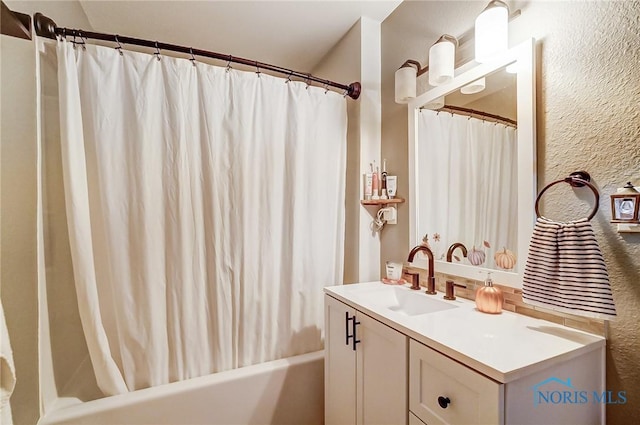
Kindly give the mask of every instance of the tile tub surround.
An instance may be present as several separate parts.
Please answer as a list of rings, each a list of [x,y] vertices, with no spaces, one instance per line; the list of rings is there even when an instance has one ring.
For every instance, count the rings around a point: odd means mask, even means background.
[[[543,308],[529,305],[523,302],[521,289],[501,285],[494,281],[494,286],[499,287],[503,292],[504,299],[503,310],[514,312],[523,315],[548,321],[575,329],[591,333],[605,337],[607,336],[607,321],[558,312]],[[466,288],[455,287],[455,296],[470,300],[475,300],[475,293],[477,288],[484,285],[484,281],[466,279],[435,272],[436,288],[439,293],[445,293],[445,280],[451,280],[458,284],[466,286]],[[426,288],[427,270],[414,267],[404,263],[403,275],[404,279],[410,281],[410,276],[406,276],[406,272],[419,273],[420,279],[420,285]]]

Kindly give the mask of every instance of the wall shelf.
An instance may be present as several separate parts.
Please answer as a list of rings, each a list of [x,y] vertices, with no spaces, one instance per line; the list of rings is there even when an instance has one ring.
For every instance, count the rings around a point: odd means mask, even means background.
[[[398,204],[403,203],[406,201],[402,198],[391,198],[393,199],[389,199],[367,200],[361,200],[361,204],[364,205],[373,205],[378,206],[390,204]]]

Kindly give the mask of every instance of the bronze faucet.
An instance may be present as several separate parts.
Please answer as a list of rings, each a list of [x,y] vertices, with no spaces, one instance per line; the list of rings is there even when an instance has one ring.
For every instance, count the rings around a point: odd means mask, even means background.
[[[449,248],[447,252],[446,259],[447,262],[452,262],[452,255],[456,248],[460,248],[462,252],[464,257],[466,258],[468,253],[466,248],[465,245],[459,242],[457,242],[452,244]]]
[[[434,262],[434,257],[432,251],[427,247],[423,245],[418,245],[411,250],[408,257],[407,261],[411,263],[417,253],[421,251],[426,253],[428,257],[428,268],[427,289],[426,293],[432,295],[436,294],[435,287]],[[418,279],[418,274],[411,273],[412,277],[412,285],[411,289],[420,289]]]
[[[454,291],[454,287],[458,287],[467,288],[463,285],[457,284],[450,280],[445,281],[445,294],[443,298],[449,300],[454,300],[456,299]],[[446,259],[447,262],[452,262],[453,252],[457,249],[455,248],[460,248],[462,252],[464,257],[467,257],[467,248],[461,243],[457,242],[452,244],[449,248],[447,252]]]

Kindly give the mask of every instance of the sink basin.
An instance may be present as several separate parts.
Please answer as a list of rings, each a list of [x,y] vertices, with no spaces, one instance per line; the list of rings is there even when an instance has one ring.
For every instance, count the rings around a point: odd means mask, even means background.
[[[414,291],[406,287],[389,286],[369,291],[361,291],[356,298],[363,304],[371,304],[379,307],[383,307],[395,312],[408,316],[413,316],[438,312],[450,309],[457,308],[455,304],[437,299],[433,296],[424,294],[424,290]]]
[[[454,305],[434,298],[434,296],[424,294],[423,291],[413,291],[409,289],[396,287],[391,289],[393,289],[394,303],[388,307],[390,310],[398,312],[408,316],[411,316],[436,312],[450,309],[458,307]]]

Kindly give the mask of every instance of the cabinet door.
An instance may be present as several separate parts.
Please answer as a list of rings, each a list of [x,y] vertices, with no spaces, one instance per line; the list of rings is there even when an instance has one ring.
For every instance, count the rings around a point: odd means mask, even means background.
[[[407,390],[408,385],[407,376],[408,338],[404,335],[358,311],[357,319],[360,323],[357,327],[357,338],[361,341],[357,347],[357,391],[358,395],[357,408],[357,425],[363,425],[384,424],[397,425],[407,424],[408,419]]]
[[[347,320],[347,313],[349,318],[354,317],[355,310],[325,294],[325,425],[350,425],[356,423],[356,355],[352,347],[351,339],[346,345],[347,327],[350,333],[353,326]]]
[[[418,417],[413,414],[414,413],[409,412],[409,425],[426,425],[425,423],[421,421]]]
[[[504,424],[503,396],[504,392],[504,386],[441,354],[415,341],[410,340],[409,401],[410,410],[424,422],[430,425],[443,424]]]

